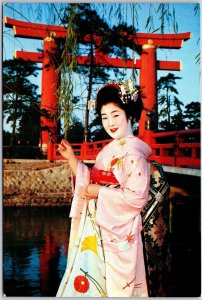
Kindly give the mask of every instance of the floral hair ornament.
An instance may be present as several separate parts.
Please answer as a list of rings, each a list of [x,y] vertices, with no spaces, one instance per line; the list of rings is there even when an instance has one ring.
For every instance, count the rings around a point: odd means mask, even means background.
[[[112,85],[119,89],[119,96],[122,101],[124,104],[128,104],[131,102],[135,103],[138,98],[138,90],[134,85],[132,80],[130,78],[129,80],[121,82],[119,82],[109,81],[107,85],[106,83],[106,87],[108,85]]]

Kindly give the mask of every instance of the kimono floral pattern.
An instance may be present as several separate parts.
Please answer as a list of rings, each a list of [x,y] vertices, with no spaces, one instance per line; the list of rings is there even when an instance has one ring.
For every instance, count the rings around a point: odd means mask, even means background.
[[[143,230],[144,250],[149,292],[149,296],[154,297],[164,297],[169,296],[170,292],[169,290],[170,284],[170,276],[171,256],[169,246],[169,203],[168,199],[169,193],[169,187],[165,175],[161,166],[156,162],[151,162],[151,175],[149,197],[149,201],[142,211],[143,225]]]
[[[86,276],[83,276],[79,275],[81,276],[76,276],[75,280],[74,281],[74,286],[75,290],[79,292],[80,293],[86,293],[88,291],[89,287],[89,282]]]
[[[106,297],[105,278],[104,260],[104,256],[102,242],[99,227],[95,223],[95,219],[96,205],[94,200],[91,200],[88,206],[85,204],[83,210],[83,216],[86,215],[81,221],[82,226],[78,232],[78,236],[75,237],[75,241],[68,260],[67,269],[61,283],[60,288],[57,294],[57,297]]]
[[[148,198],[150,175],[150,166],[146,158],[152,153],[150,147],[145,143],[137,138],[132,137],[119,140],[115,140],[102,149],[98,155],[95,164],[95,169],[102,170],[105,175],[112,172],[117,180],[117,184],[102,183],[99,192],[98,199],[85,200],[85,188],[90,182],[90,171],[87,166],[79,162],[77,170],[74,194],[70,214],[72,219],[67,267],[57,293],[57,297],[148,297],[141,231],[142,227],[141,211],[147,202]]]

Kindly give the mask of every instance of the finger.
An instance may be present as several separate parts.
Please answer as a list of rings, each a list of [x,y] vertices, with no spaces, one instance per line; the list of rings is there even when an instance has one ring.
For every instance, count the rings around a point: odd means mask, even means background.
[[[58,149],[60,149],[60,151],[64,151],[68,148],[67,147],[66,145],[62,143],[62,140],[61,142],[58,146]]]
[[[58,145],[58,150],[60,151],[64,151],[65,149],[62,145]]]
[[[87,192],[86,191],[85,196],[86,198],[90,198],[91,196],[91,194]]]
[[[71,145],[69,143],[69,142],[63,139],[61,142],[62,145],[66,147]]]
[[[65,145],[64,140],[62,140],[60,144],[63,148]]]

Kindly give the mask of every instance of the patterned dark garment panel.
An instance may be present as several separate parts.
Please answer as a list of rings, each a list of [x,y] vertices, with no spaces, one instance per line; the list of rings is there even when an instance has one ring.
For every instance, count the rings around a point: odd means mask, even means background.
[[[151,161],[151,179],[150,184],[149,199],[147,204],[142,212],[143,226],[143,230],[142,234],[145,259],[145,265],[146,269],[149,293],[149,297],[162,297],[169,296],[170,283],[170,279],[171,257],[169,247],[169,202],[168,198],[170,189],[164,172],[162,166],[155,161]]]

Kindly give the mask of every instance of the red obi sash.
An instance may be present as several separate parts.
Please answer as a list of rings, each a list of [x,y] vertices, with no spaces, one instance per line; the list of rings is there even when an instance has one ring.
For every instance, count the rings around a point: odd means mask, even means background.
[[[112,172],[110,171],[100,170],[94,167],[91,170],[90,174],[90,178],[92,182],[100,184],[104,183],[109,184],[118,184],[118,182],[116,178]]]

